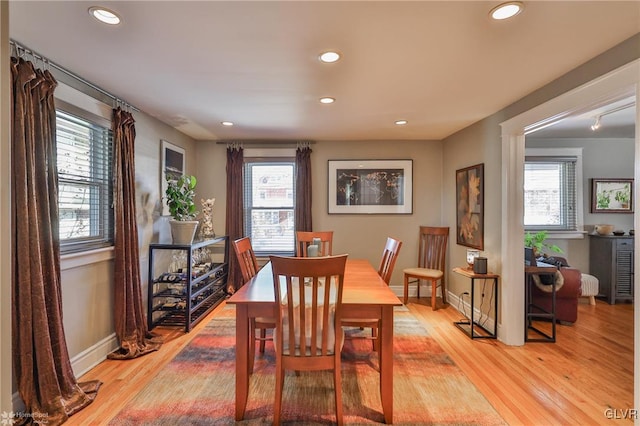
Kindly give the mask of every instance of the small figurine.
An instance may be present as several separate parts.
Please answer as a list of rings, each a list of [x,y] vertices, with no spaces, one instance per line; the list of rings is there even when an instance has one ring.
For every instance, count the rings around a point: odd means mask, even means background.
[[[202,212],[203,216],[202,221],[201,236],[204,238],[208,238],[215,237],[215,234],[212,222],[212,214],[213,206],[215,202],[215,198],[208,199],[201,199],[202,207]]]

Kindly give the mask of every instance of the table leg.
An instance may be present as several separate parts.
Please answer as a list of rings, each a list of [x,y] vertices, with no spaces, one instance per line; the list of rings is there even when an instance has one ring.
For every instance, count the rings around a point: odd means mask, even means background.
[[[382,310],[381,326],[379,335],[380,341],[380,389],[381,399],[385,423],[389,424],[393,424],[393,306],[384,306]]]
[[[248,396],[249,382],[249,376],[248,372],[249,366],[248,354],[249,348],[249,329],[248,306],[239,303],[236,307],[236,397],[235,418],[237,422],[243,419]]]

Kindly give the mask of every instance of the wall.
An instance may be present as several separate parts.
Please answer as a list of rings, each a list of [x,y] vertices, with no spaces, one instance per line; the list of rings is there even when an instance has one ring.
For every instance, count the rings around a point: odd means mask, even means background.
[[[614,224],[615,228],[627,231],[633,228],[633,214],[615,213],[591,213],[591,178],[634,178],[635,139],[537,139],[533,137],[526,137],[526,148],[583,148],[583,204],[585,232],[592,233],[595,224]],[[586,235],[584,239],[548,239],[552,243],[557,245],[564,250],[563,256],[567,258],[571,265],[585,272],[589,271],[589,239]]]
[[[387,236],[392,236],[404,242],[390,283],[398,295],[402,292],[402,268],[417,266],[418,229],[420,225],[440,225],[442,214],[442,144],[438,141],[322,141],[312,145],[312,182],[313,200],[312,209],[314,230],[334,230],[333,253],[348,253],[351,257],[368,259],[377,268]],[[340,159],[413,159],[413,215],[328,215],[327,210],[327,199],[328,161]],[[199,142],[197,146],[198,192],[199,196],[216,198],[214,210],[214,228],[217,233],[224,233],[226,185],[226,146],[212,142]]]
[[[11,331],[11,318],[12,314],[11,303],[11,255],[10,188],[10,127],[11,112],[10,103],[10,68],[9,63],[8,2],[2,1],[0,5],[0,184],[0,226],[0,412],[12,412],[12,392]]]

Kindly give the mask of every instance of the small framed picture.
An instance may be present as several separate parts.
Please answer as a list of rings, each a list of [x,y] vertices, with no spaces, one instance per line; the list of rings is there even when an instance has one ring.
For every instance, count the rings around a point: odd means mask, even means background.
[[[167,177],[172,180],[177,180],[184,174],[185,166],[185,150],[182,148],[162,139],[161,142],[161,180],[160,185],[161,191],[160,196],[164,198],[167,185]],[[162,215],[170,215],[169,210],[163,198],[163,206]]]
[[[633,213],[633,179],[626,179],[594,178],[592,181],[591,206],[591,213]]]

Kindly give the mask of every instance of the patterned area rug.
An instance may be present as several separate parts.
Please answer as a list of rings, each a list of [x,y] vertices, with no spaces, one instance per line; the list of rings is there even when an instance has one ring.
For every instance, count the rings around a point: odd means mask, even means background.
[[[265,354],[256,358],[244,422],[234,422],[235,374],[235,312],[233,307],[228,306],[207,325],[109,424],[114,425],[219,425],[240,424],[253,425],[272,424],[273,400],[275,393],[275,356],[272,345],[268,342]],[[502,425],[506,424],[484,397],[406,308],[402,307],[395,311],[394,330],[394,424],[415,425]],[[371,342],[364,340],[347,340],[343,349],[342,379],[343,385],[344,423],[352,425],[384,423],[380,400],[376,353],[371,353]],[[333,424],[335,414],[332,372],[301,372],[299,377],[292,372],[286,372],[282,417],[284,424]],[[361,330],[349,330],[346,332],[357,334]]]

